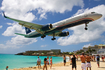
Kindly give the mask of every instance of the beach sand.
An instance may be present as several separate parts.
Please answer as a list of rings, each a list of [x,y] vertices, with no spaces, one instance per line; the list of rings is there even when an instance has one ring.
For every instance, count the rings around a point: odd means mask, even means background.
[[[51,69],[50,68],[50,66],[47,66],[47,70],[67,70],[72,70],[72,65],[70,65],[70,62],[67,62],[65,67],[63,63],[61,63],[53,64]],[[96,62],[91,62],[91,67],[92,65],[91,70],[105,70],[105,62],[100,62],[100,67],[99,69]],[[41,65],[42,68],[40,68],[38,69],[36,65],[35,67],[29,67],[25,68],[13,69],[12,70],[43,70],[43,65],[42,67]],[[77,70],[82,70],[81,67],[81,61],[78,61],[76,62],[77,66]],[[90,70],[89,68],[88,70]],[[46,69],[45,68],[45,70],[46,70]],[[74,68],[74,70],[75,70],[75,69]]]

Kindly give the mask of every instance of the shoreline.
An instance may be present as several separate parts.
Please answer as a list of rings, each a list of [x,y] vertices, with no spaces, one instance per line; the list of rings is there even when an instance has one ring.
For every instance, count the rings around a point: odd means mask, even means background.
[[[6,66],[8,66],[8,70],[12,69],[10,70],[24,68],[33,67],[37,67],[36,63],[37,65],[37,58],[39,57],[35,56],[36,57],[32,56],[28,56],[18,55],[11,54],[13,55],[9,54],[8,56],[8,54],[4,55],[5,54],[0,54],[0,56],[4,56],[0,58],[1,64],[0,70],[5,70],[6,68]],[[59,57],[53,56],[52,55],[54,65],[55,63],[59,63],[62,62],[63,58],[62,60],[62,57],[57,56]],[[44,65],[44,58],[47,58],[47,56],[40,56],[41,61],[41,65]],[[51,56],[48,57],[51,58]],[[5,58],[5,59],[4,60],[4,58]],[[4,63],[4,61],[5,61],[5,62]]]
[[[29,70],[33,68],[34,69],[38,68],[37,64],[36,66],[24,67],[17,68],[9,69],[10,70],[25,70],[29,69]],[[54,62],[54,64],[52,65],[57,66],[59,64],[63,63],[63,61],[57,61],[59,62]],[[67,63],[69,61],[69,57],[67,55],[66,57],[67,61],[66,59]],[[43,65],[45,64],[41,64],[42,69],[43,67]],[[59,56],[58,57],[62,57],[63,59],[63,56]],[[56,56],[54,56],[56,57],[58,56]],[[49,65],[50,65],[50,64],[49,63]]]
[[[67,61],[65,67],[63,63],[63,62],[56,63],[52,64],[52,68],[50,69],[50,65],[47,66],[47,70],[69,70],[72,69],[72,65],[70,65],[70,61]],[[91,67],[92,65],[91,70],[105,70],[105,62],[100,61],[100,68],[98,68],[97,63],[98,62],[91,61]],[[29,67],[21,68],[9,69],[10,70],[43,70],[43,66],[42,64],[41,68],[38,69],[38,66]],[[79,59],[77,62],[76,60],[77,70],[81,70],[81,61]],[[45,70],[46,70],[46,69],[45,68]]]

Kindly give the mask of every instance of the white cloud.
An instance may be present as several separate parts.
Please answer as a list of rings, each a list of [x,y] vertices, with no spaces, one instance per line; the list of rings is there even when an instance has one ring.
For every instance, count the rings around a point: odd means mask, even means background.
[[[82,46],[85,47],[94,46],[91,44],[87,44],[87,45]]]
[[[26,38],[22,36],[18,35],[19,36],[14,37],[9,41],[7,41],[7,45],[8,44],[21,45],[27,45],[31,44],[35,42],[37,42],[36,38]]]
[[[8,36],[16,36],[15,32],[16,33],[25,33],[25,30],[21,27],[23,26],[21,26],[17,23],[7,23],[7,24],[12,26],[7,27],[6,31],[3,31],[5,32],[1,35]]]
[[[4,26],[0,25],[0,29]]]
[[[73,30],[73,34],[67,37],[61,38],[60,37],[57,41],[58,44],[64,46],[68,45],[81,43],[86,42],[88,42],[102,38],[102,35],[101,35],[104,31],[105,33],[105,14],[104,9],[105,11],[105,5],[100,5],[95,7],[94,7],[90,9],[86,8],[88,9],[84,9],[78,10],[76,14],[82,13],[85,12],[90,12],[95,11],[93,12],[101,13],[103,16],[99,19],[88,24],[88,30],[86,30],[88,31],[84,30],[85,25],[80,25],[75,27],[69,28],[69,30]]]
[[[6,23],[11,26],[7,27],[6,31],[1,35],[8,36],[15,36],[10,39],[12,40],[9,40],[5,43],[7,44],[1,44],[1,48],[5,48],[12,47],[13,48],[14,46],[14,48],[18,47],[18,48],[24,45],[28,45],[38,41],[35,39],[37,38],[26,38],[23,36],[13,34],[16,33],[20,33],[25,34],[25,30],[26,29],[22,28],[22,26],[21,26],[17,23]]]
[[[41,45],[41,47],[46,47],[48,45]]]
[[[41,14],[39,19],[41,20],[43,18],[48,19],[46,17],[48,16],[44,13],[42,14]]]
[[[4,44],[0,44],[0,48],[5,48]]]
[[[14,37],[10,40],[7,41],[6,44],[0,44],[0,47],[1,49],[14,48],[14,49],[22,47],[26,45],[27,45],[37,42],[37,39],[35,38],[26,38],[22,36],[17,35],[19,36]]]
[[[32,7],[28,5],[29,1],[21,0],[3,0],[1,10],[5,11],[6,15],[19,19],[26,21],[31,21],[35,19],[35,15],[34,15],[29,11],[33,11],[32,10],[28,8]]]
[[[22,46],[18,46],[11,44],[0,44],[0,49],[14,48],[15,49],[20,47]]]
[[[38,11],[37,14],[41,14],[40,15],[39,19],[45,18],[45,20],[47,16],[46,13],[49,12],[64,13],[66,11],[71,11],[74,5],[75,6],[80,6],[82,9],[84,6],[83,0],[26,0],[28,1],[24,0],[3,0],[1,10],[5,11],[7,15],[13,17],[24,20],[28,21],[31,21],[36,18],[36,19],[38,18],[34,16],[36,15],[33,15],[31,11],[34,11],[32,10],[36,11],[37,10]],[[29,17],[31,18],[26,18],[24,19],[24,17]]]

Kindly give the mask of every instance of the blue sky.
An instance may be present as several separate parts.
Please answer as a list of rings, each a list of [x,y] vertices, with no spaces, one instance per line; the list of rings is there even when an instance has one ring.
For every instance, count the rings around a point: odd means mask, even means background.
[[[0,0],[0,53],[4,53],[13,54],[30,50],[44,50],[57,49],[61,49],[62,52],[70,52],[78,50],[83,48],[84,47],[96,45],[103,44],[105,43],[105,1],[103,0],[26,0]],[[90,23],[88,26],[88,31],[85,31],[84,29],[85,25],[81,25],[74,27],[63,30],[65,31],[69,31],[70,35],[66,37],[55,37],[57,38],[56,41],[52,41],[51,38],[53,37],[49,36],[45,37],[47,38],[41,39],[40,37],[36,38],[28,39],[23,37],[23,36],[16,35],[13,33],[25,33],[24,27],[23,27],[16,22],[13,21],[5,18],[2,15],[2,11],[4,11],[5,12],[7,16],[9,16],[13,18],[20,19],[26,21],[44,25],[45,24],[58,22],[58,21],[77,15],[86,12],[90,12],[94,11],[95,12],[100,13],[103,15],[102,18]]]

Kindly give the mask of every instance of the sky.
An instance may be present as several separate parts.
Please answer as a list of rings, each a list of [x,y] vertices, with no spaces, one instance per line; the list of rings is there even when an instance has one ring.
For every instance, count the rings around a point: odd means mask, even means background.
[[[62,52],[71,52],[82,49],[84,47],[92,46],[101,44],[105,44],[105,0],[0,0],[0,53],[9,54],[14,54],[31,50],[46,50],[57,49],[61,49]],[[4,18],[2,14],[2,11],[4,11],[6,15],[13,18],[22,20],[39,24],[44,25],[51,23],[52,24],[54,23],[73,16],[86,12],[96,12],[102,14],[103,16],[99,19],[88,24],[88,30],[84,30],[85,24],[73,27],[63,30],[64,31],[69,31],[70,35],[66,37],[56,37],[56,40],[54,41],[51,40],[52,37],[50,36],[46,36],[43,40],[41,37],[35,38],[26,38],[22,36],[16,35],[13,33],[21,33],[25,34],[25,28],[18,24],[18,22],[13,21],[9,19]],[[33,29],[32,31],[34,31]]]

